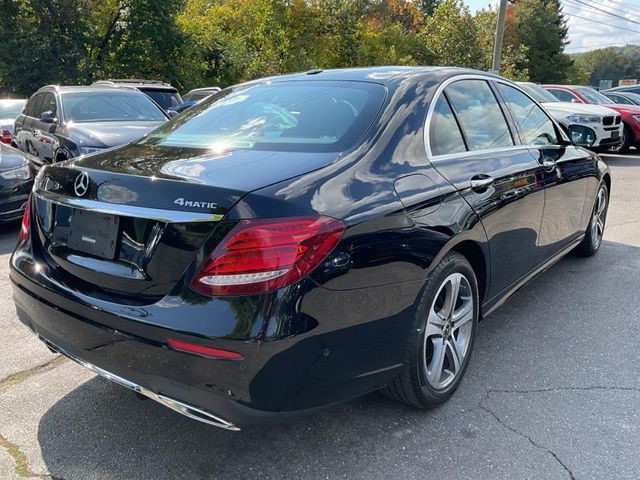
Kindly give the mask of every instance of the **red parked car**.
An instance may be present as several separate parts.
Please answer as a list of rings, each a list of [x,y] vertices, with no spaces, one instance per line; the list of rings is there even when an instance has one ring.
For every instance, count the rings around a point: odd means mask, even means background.
[[[541,86],[550,92],[560,100],[574,103],[595,104],[604,106],[615,110],[621,114],[624,125],[622,142],[616,147],[611,147],[611,151],[619,153],[625,153],[633,145],[638,146],[640,143],[640,106],[612,103],[611,99],[591,87],[570,85],[543,85]]]

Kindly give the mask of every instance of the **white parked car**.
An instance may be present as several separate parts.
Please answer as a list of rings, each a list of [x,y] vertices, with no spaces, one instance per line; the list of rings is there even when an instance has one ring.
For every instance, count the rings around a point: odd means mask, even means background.
[[[530,82],[517,82],[519,86],[538,102],[560,123],[566,127],[570,125],[579,125],[587,127],[596,134],[585,133],[585,138],[578,143],[591,149],[598,150],[606,150],[613,146],[619,145],[622,138],[623,125],[620,113],[607,107],[590,104],[582,104],[560,101],[552,94],[537,84]]]
[[[25,99],[0,99],[0,143],[10,144],[12,137],[15,119],[19,116],[27,100]]]

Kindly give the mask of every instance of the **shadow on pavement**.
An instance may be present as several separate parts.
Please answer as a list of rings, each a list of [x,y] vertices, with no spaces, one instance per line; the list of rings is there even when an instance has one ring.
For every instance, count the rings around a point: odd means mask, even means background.
[[[549,271],[537,277],[480,325],[474,357],[464,382],[452,400],[442,408],[427,412],[406,408],[376,393],[289,423],[235,433],[213,428],[183,417],[151,401],[140,401],[133,393],[96,377],[64,396],[48,410],[39,422],[38,439],[46,467],[54,478],[156,479],[161,478],[278,478],[361,477],[373,470],[382,478],[399,467],[407,476],[416,478],[421,467],[426,477],[438,468],[429,468],[429,455],[446,457],[460,445],[465,454],[482,463],[519,461],[509,445],[518,444],[520,456],[539,466],[539,461],[527,457],[534,452],[553,462],[546,452],[538,453],[524,437],[518,437],[478,409],[478,403],[488,396],[489,389],[521,389],[591,385],[631,385],[637,383],[637,364],[628,362],[640,340],[636,303],[626,288],[635,278],[640,262],[640,248],[605,241],[598,256],[591,259],[567,257]],[[628,341],[621,345],[619,335],[601,336],[603,318],[615,323],[617,331],[628,331]],[[553,420],[567,414],[553,411],[553,402],[543,416],[558,439],[567,432],[555,430]],[[575,425],[590,421],[584,418],[564,418]],[[564,459],[581,465],[580,457]],[[464,476],[463,465],[457,465],[458,473]],[[564,444],[571,446],[571,439],[562,437]],[[604,459],[600,465],[605,469],[610,467]],[[571,457],[573,449],[562,454]],[[498,457],[504,449],[506,457]]]
[[[5,223],[0,223],[0,255],[10,254],[14,249],[18,239],[18,235],[21,225],[20,221],[15,221],[11,222]]]

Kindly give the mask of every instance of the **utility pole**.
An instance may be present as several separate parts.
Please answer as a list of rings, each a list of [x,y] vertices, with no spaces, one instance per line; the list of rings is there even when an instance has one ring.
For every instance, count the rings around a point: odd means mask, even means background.
[[[506,9],[507,5],[507,0],[500,0],[497,22],[493,55],[492,70],[494,73],[498,74],[500,69],[502,48],[505,24]]]

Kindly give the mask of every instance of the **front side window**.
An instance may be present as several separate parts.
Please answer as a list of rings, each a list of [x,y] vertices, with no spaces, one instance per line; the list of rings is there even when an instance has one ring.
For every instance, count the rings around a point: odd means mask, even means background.
[[[619,95],[613,94],[607,94],[607,95],[614,103],[631,105],[635,104],[633,102],[625,97]]]
[[[433,113],[429,133],[429,142],[432,155],[441,155],[464,152],[466,148],[464,140],[450,106],[444,94],[441,94],[437,101]]]
[[[25,111],[26,115],[33,118],[39,118],[44,94],[36,94],[30,99]]]
[[[611,100],[603,94],[590,87],[576,87],[575,90],[592,104],[599,104],[603,105],[610,104]]]
[[[483,150],[514,145],[508,126],[497,100],[486,81],[482,80],[463,80],[454,83],[447,87],[445,92],[465,134],[469,150]]]
[[[45,93],[44,96],[42,105],[40,109],[40,113],[37,118],[45,112],[51,112],[53,118],[56,116],[57,110],[55,96],[53,93]]]
[[[298,151],[303,152],[337,152],[351,148],[362,136],[374,120],[384,100],[386,91],[382,85],[362,82],[312,81],[289,81],[285,82],[264,83],[229,89],[204,100],[177,118],[151,133],[145,141],[173,147],[205,148],[215,150],[245,149]]]
[[[143,121],[157,121],[166,120],[165,116],[159,108],[144,95],[137,92],[125,91],[115,90],[108,92],[99,91],[95,92],[85,92],[67,93],[61,96],[65,119],[68,122]]]
[[[557,137],[554,124],[539,106],[534,103],[531,99],[517,89],[505,84],[498,83],[498,88],[524,137],[523,139],[525,144],[541,145],[557,144]]]

